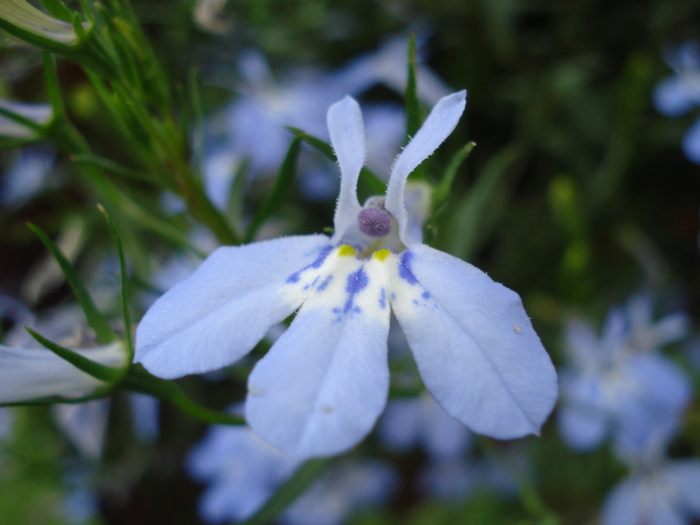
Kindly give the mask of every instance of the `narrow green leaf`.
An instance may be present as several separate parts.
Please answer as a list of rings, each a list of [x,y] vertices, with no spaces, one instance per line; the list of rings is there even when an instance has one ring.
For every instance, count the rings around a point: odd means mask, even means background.
[[[420,115],[420,105],[417,92],[417,80],[416,73],[417,69],[416,56],[415,34],[413,33],[409,36],[408,47],[407,81],[405,93],[406,129],[406,143],[414,136],[420,127],[421,122]]]
[[[40,240],[51,253],[56,260],[72,290],[78,302],[86,316],[88,323],[95,332],[99,341],[103,344],[107,344],[117,339],[117,336],[111,328],[105,316],[98,310],[84,285],[71,263],[64,255],[55,243],[38,227],[30,223],[28,227]]]
[[[8,118],[18,123],[35,131],[39,134],[44,130],[44,126],[37,123],[19,114],[6,109],[0,106],[0,115]]]
[[[71,156],[71,158],[74,162],[90,164],[134,180],[151,182],[156,183],[157,179],[151,175],[142,173],[114,161],[93,153],[82,153]]]
[[[45,8],[47,12],[56,18],[61,20],[65,22],[71,22],[73,16],[73,12],[65,6],[61,0],[40,0],[41,4]]]
[[[253,516],[240,525],[264,525],[273,522],[275,518],[279,515],[302,494],[306,491],[313,482],[321,475],[328,465],[330,461],[329,459],[314,459],[306,462],[272,495],[261,509]]]
[[[484,225],[484,217],[493,200],[499,185],[509,168],[520,156],[518,148],[514,146],[507,146],[501,150],[489,160],[472,189],[462,199],[457,205],[447,230],[452,233],[447,251],[463,259],[469,259],[475,247],[478,237],[482,232]]]
[[[454,154],[448,165],[442,178],[438,184],[434,188],[432,196],[432,201],[433,209],[436,209],[444,203],[448,198],[452,190],[452,186],[456,175],[459,168],[469,155],[475,146],[475,142],[469,142]]]
[[[46,348],[54,353],[80,370],[98,379],[107,383],[112,383],[118,380],[123,373],[119,370],[95,362],[77,353],[63,347],[45,338],[26,326],[26,329],[30,334],[35,339]]]
[[[126,261],[122,241],[117,229],[113,221],[103,206],[98,205],[98,208],[104,216],[110,228],[113,237],[116,243],[117,247],[120,265],[120,283],[121,303],[125,334],[124,334],[129,357],[129,361],[133,361],[134,349],[131,326],[131,319],[128,306],[127,287],[127,272]]]
[[[386,183],[370,170],[363,166],[358,183],[359,189],[367,195],[380,195],[386,193]],[[312,136],[297,128],[288,126],[285,128],[296,136],[300,136],[303,140],[330,160],[334,162],[337,162],[332,146],[317,137]]]
[[[188,75],[188,95],[185,114],[190,118],[183,122],[183,135],[192,134],[192,157],[194,165],[202,166],[204,157],[204,143],[205,145],[204,132],[205,128],[204,121],[204,113],[202,108],[201,93],[199,81],[199,70],[196,68],[191,68]]]
[[[244,425],[246,421],[240,416],[214,410],[202,406],[190,399],[175,382],[161,379],[151,375],[140,365],[132,365],[120,384],[121,387],[138,392],[145,393],[172,403],[186,413],[202,421],[212,424],[237,425]]]
[[[250,227],[247,232],[244,243],[248,243],[252,241],[259,228],[272,214],[276,210],[291,188],[296,174],[296,166],[302,140],[302,137],[296,136],[291,143],[281,167],[274,188],[258,211]]]
[[[47,92],[49,101],[53,109],[53,117],[54,121],[62,118],[65,114],[65,108],[62,96],[61,94],[55,56],[45,51],[43,55],[44,71],[45,75]]]

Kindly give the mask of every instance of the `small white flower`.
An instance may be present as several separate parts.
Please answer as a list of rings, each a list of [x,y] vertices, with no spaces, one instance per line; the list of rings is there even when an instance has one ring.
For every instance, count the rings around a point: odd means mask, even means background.
[[[9,345],[0,345],[0,403],[16,403],[51,396],[75,398],[90,394],[99,387],[107,386],[104,382],[82,371],[38,343],[19,325],[7,334],[5,341]],[[82,313],[76,304],[57,308],[49,317],[36,321],[26,320],[38,333],[67,347],[72,347],[73,351],[94,362],[106,366],[121,368],[126,365],[127,352],[123,343],[118,341],[102,346],[86,347],[84,335],[85,330],[75,326],[84,322]]]
[[[62,46],[75,46],[80,43],[72,24],[52,17],[34,7],[25,0],[3,0],[0,4],[0,28],[8,30],[15,28],[53,42]],[[83,25],[88,28],[87,24]]]
[[[448,413],[475,431],[504,439],[536,433],[552,408],[557,396],[556,373],[516,293],[491,280],[485,273],[463,261],[420,243],[425,191],[405,189],[407,176],[445,140],[455,127],[465,107],[465,91],[442,98],[395,163],[385,197],[370,197],[363,208],[356,199],[356,184],[366,155],[362,117],[358,104],[348,96],[328,110],[328,126],[341,171],[341,187],[334,220],[335,232],[331,238],[321,235],[289,237],[238,247],[223,247],[214,252],[190,278],[171,289],[148,310],[137,330],[135,360],[159,377],[170,378],[213,370],[233,363],[249,352],[271,327],[298,309],[296,319],[249,375],[246,417],[253,430],[269,443],[298,458],[337,454],[351,448],[370,431],[385,405],[388,393],[387,339],[391,310],[403,329],[426,387]]]
[[[43,127],[49,124],[53,117],[53,108],[48,104],[37,104],[18,102],[5,99],[0,99],[0,108],[10,113],[14,114],[27,120],[39,127]],[[0,117],[0,136],[21,139],[35,139],[39,138],[39,134],[38,130],[8,116],[3,113]]]

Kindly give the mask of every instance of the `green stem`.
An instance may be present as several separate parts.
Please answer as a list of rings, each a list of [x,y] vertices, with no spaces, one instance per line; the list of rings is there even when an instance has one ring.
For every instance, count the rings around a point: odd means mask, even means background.
[[[129,372],[120,384],[123,388],[151,395],[160,399],[169,401],[186,413],[202,421],[212,424],[235,425],[245,425],[244,419],[240,416],[207,408],[191,400],[176,383],[152,376],[132,366]]]

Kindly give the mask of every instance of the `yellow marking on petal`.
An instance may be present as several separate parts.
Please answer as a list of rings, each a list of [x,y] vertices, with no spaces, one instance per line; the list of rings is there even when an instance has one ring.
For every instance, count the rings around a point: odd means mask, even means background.
[[[515,332],[518,333],[521,331],[520,327],[516,325],[515,328]]]
[[[385,249],[381,249],[374,253],[374,258],[379,259],[377,260],[383,261],[387,259],[391,254],[390,250]]]
[[[352,246],[348,245],[344,245],[339,249],[338,254],[340,256],[353,256],[357,255],[355,250]]]

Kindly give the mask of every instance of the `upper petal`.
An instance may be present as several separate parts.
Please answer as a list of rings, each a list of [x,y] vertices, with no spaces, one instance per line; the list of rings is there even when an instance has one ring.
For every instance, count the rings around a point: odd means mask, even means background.
[[[362,262],[354,256],[341,256],[342,247],[329,256],[328,271],[321,278],[289,328],[278,340],[266,356],[257,363],[249,378],[249,392],[246,405],[246,417],[253,430],[268,442],[298,459],[341,453],[353,446],[369,432],[385,405],[388,391],[387,340],[389,324],[389,307],[383,270],[377,260]]]
[[[552,409],[557,397],[557,380],[555,370],[548,355],[536,334],[517,294],[492,280],[482,271],[458,259],[419,243],[401,255],[387,259],[392,308],[406,336],[425,384],[438,402],[447,412],[477,432],[504,439],[536,433]]]
[[[365,143],[364,128],[361,110],[358,104],[353,98],[346,96],[340,101],[334,104],[329,108],[327,116],[327,123],[331,141],[341,170],[341,186],[334,218],[334,232],[333,242],[338,242],[349,225],[356,221],[361,208],[357,198],[357,181],[364,162],[365,154]]]
[[[189,374],[207,372],[233,363],[252,349],[262,338],[271,326],[281,321],[290,314],[302,303],[308,292],[308,282],[320,268],[330,249],[327,236],[318,235],[281,238],[239,247],[223,247],[218,249],[187,279],[174,287],[156,301],[143,318],[137,329],[135,362],[141,362],[151,373],[164,378],[174,378]]]
[[[404,190],[407,178],[412,171],[437,149],[440,144],[449,136],[456,126],[464,110],[466,103],[466,91],[463,90],[442,98],[434,107],[422,126],[395,162],[388,185],[385,204],[387,210],[391,212],[397,219],[403,243],[409,246],[418,242],[414,239],[405,238],[408,220],[404,202]]]
[[[0,403],[18,402],[50,396],[69,397],[79,397],[103,385],[103,382],[78,369],[49,350],[42,348],[13,348],[0,345]],[[126,352],[121,342],[116,342],[106,346],[74,351],[93,361],[107,366],[118,367],[124,366]]]

